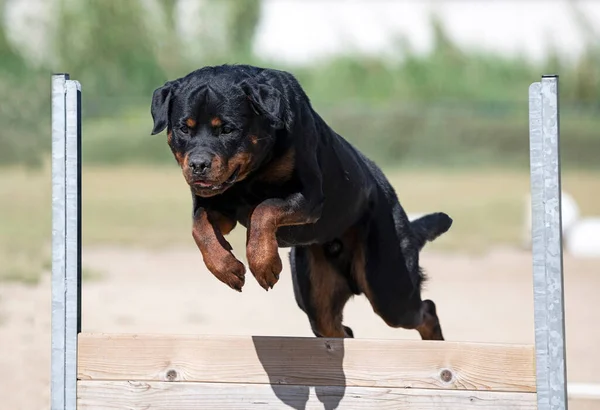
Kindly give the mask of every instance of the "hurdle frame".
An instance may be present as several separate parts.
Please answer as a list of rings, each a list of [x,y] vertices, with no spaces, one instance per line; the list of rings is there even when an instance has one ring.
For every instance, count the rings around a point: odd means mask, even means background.
[[[395,368],[385,370],[383,364],[374,365],[387,380],[365,380],[356,363],[342,369],[349,374],[340,381],[328,374],[319,374],[326,380],[306,385],[332,387],[330,391],[336,394],[347,385],[353,396],[375,392],[393,403],[404,403],[405,408],[424,408],[424,402],[414,398],[419,395],[440,396],[425,403],[440,408],[476,408],[479,400],[489,405],[489,400],[505,397],[495,408],[566,410],[567,405],[561,213],[560,140],[558,75],[543,77],[529,87],[529,128],[532,208],[532,249],[535,337],[535,347],[449,342],[393,341],[314,338],[265,338],[261,343],[270,346],[268,352],[282,351],[293,356],[298,348],[306,361],[315,356],[337,354],[346,346],[346,356],[357,362],[365,358],[364,351],[371,348],[393,350],[404,362],[392,360]],[[131,354],[130,348],[143,339],[144,347],[153,345],[159,357],[170,363],[182,351],[211,360],[215,345],[225,340],[238,349],[248,369],[255,369],[252,382],[275,387],[303,383],[302,378],[285,372],[301,368],[289,362],[275,377],[262,375],[259,364],[252,356],[253,346],[248,338],[239,337],[227,338],[156,335],[97,335],[81,333],[81,85],[67,74],[52,75],[52,306],[51,409],[100,408],[78,394],[78,385],[83,386],[85,394],[97,400],[94,380],[114,388],[116,392],[127,393],[132,380],[141,380],[142,390],[154,388],[172,398],[164,386],[179,385],[184,393],[196,391],[188,382],[201,381],[202,392],[212,391],[230,394],[231,383],[240,383],[243,376],[215,378],[205,374],[205,363],[192,363],[186,370],[197,374],[189,377],[173,369],[145,369],[135,361],[145,359]],[[513,384],[494,379],[480,371],[478,383],[468,380],[469,372],[476,372],[464,357],[459,357],[458,350],[488,359],[500,368],[500,372],[521,381]],[[107,367],[126,362],[130,367],[112,371],[112,379],[106,379]],[[264,407],[267,401],[247,402],[244,408]],[[261,384],[240,384],[246,394]],[[410,371],[401,368],[408,362],[408,369],[419,369],[419,375],[411,378]],[[511,357],[520,359],[519,366],[505,365]],[[355,399],[349,407],[361,408]],[[425,364],[419,363],[426,357],[434,357]]]
[[[71,80],[68,73],[52,75],[52,265],[51,372],[51,409],[76,409],[77,359],[77,339],[81,329],[81,163],[80,159],[81,145],[81,87],[79,81]]]

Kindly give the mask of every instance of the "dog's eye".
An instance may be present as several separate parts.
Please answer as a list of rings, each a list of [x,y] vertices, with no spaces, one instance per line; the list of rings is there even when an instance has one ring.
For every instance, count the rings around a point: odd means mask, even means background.
[[[221,128],[221,134],[231,134],[229,133],[233,132],[233,128],[229,126],[226,125]]]
[[[179,128],[180,130],[183,134],[187,134],[189,133],[189,129],[187,125],[183,125]]]

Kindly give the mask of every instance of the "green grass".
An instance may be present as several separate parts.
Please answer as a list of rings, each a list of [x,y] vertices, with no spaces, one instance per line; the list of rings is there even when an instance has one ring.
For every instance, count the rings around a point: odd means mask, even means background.
[[[45,266],[49,264],[51,225],[51,189],[49,172],[26,172],[20,169],[11,169],[3,171],[0,176],[0,279],[21,281],[27,283],[35,283],[38,279]]]
[[[83,167],[83,224],[82,233],[84,246],[99,245],[119,245],[157,249],[182,246],[195,246],[191,236],[191,201],[189,192],[178,168],[174,166]],[[528,172],[497,169],[464,170],[434,169],[430,170],[388,170],[388,174],[407,212],[445,211],[453,217],[454,225],[449,232],[430,245],[432,249],[471,252],[481,252],[496,244],[517,245],[521,239],[524,207],[523,199],[530,189]],[[42,273],[50,268],[51,209],[50,169],[30,173],[16,167],[0,173],[0,280],[35,284]],[[588,171],[566,171],[563,176],[563,188],[575,196],[584,215],[600,215],[600,202],[597,194],[600,190],[600,173]],[[239,225],[228,238],[237,256],[244,259],[245,231]],[[84,266],[84,276],[94,279],[102,276],[99,272],[92,272]]]

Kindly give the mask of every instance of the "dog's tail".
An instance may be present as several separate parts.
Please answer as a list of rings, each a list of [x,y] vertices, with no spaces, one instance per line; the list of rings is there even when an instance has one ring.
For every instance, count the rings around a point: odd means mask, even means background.
[[[453,220],[446,214],[442,212],[438,212],[425,215],[415,220],[411,221],[411,226],[417,242],[419,252],[424,247],[427,242],[431,242],[441,235],[449,230],[453,222]]]

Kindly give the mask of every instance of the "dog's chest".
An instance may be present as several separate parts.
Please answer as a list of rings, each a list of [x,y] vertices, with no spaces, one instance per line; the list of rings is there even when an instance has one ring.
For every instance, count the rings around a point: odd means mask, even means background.
[[[222,202],[229,210],[229,213],[234,214],[237,221],[245,227],[248,221],[249,216],[254,209],[263,202],[269,199],[283,199],[296,192],[300,192],[300,187],[297,181],[291,180],[283,184],[275,184],[265,183],[258,181],[250,183],[229,192],[228,198]]]

